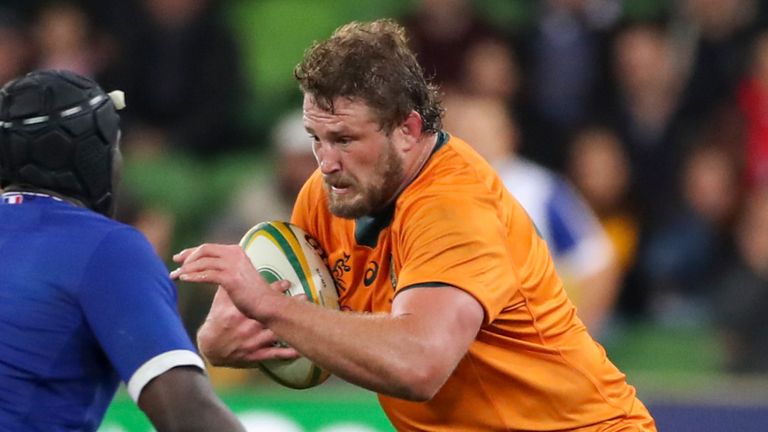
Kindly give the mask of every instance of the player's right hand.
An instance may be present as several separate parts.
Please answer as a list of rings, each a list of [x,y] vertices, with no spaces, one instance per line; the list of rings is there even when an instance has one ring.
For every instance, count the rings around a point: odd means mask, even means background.
[[[289,281],[278,281],[270,285],[255,268],[251,260],[239,245],[229,244],[208,244],[186,249],[174,255],[173,260],[181,266],[170,272],[170,277],[175,280],[198,283],[217,284],[222,291],[226,291],[229,300],[249,318],[261,319],[269,309],[265,310],[261,307],[269,302],[264,300],[270,297],[283,297],[282,293],[290,287]]]
[[[267,329],[258,321],[248,318],[237,309],[225,291],[220,287],[216,293],[206,320],[198,332],[197,340],[200,351],[212,365],[239,368],[249,368],[256,367],[259,362],[270,359],[293,359],[300,356],[298,352],[292,348],[280,345],[273,332]],[[275,281],[272,287],[277,290],[284,289],[285,285]]]

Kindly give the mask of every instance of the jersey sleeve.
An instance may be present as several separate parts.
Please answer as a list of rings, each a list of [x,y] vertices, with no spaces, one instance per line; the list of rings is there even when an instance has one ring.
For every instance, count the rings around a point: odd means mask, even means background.
[[[154,378],[176,366],[194,366],[204,369],[203,361],[197,353],[182,323],[177,308],[176,288],[168,275],[168,271],[147,240],[137,231],[127,226],[113,231],[107,235],[96,250],[85,272],[79,291],[79,300],[86,320],[103,350],[127,387],[132,398],[137,401],[143,387]]]
[[[461,200],[443,197],[428,198],[419,201],[409,210],[397,241],[401,265],[397,277],[397,292],[419,285],[445,284],[459,288],[474,296],[484,309],[486,323],[492,322],[519,288],[519,278],[514,268],[508,242],[502,240],[508,238],[504,226],[492,205],[479,199]]]

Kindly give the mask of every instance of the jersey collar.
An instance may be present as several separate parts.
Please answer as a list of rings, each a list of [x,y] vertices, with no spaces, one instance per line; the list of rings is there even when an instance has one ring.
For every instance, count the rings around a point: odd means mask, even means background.
[[[22,204],[28,202],[48,203],[59,202],[64,202],[63,199],[48,194],[33,192],[6,192],[0,195],[2,204],[9,204],[13,205],[18,204]]]
[[[380,232],[390,225],[393,219],[395,210],[395,204],[402,190],[391,202],[381,210],[374,214],[361,217],[355,220],[355,240],[358,245],[367,246],[373,248],[377,245]],[[446,132],[442,130],[437,133],[437,140],[429,156],[416,175],[411,182],[419,176],[433,155],[449,141],[450,135]],[[407,185],[402,189],[403,190],[407,189]]]

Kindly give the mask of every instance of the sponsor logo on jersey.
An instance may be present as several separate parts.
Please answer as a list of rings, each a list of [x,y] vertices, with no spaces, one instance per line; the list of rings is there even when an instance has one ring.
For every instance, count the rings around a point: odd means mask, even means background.
[[[364,284],[367,288],[374,283],[378,274],[379,270],[379,263],[374,260],[369,263],[368,269],[367,267],[364,277]]]

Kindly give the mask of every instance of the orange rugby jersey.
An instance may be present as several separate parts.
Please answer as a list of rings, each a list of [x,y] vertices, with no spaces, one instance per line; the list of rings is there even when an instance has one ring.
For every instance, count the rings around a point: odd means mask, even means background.
[[[470,431],[583,430],[618,431],[631,418],[647,427],[630,430],[653,430],[653,420],[635,395],[635,389],[626,383],[625,376],[608,360],[602,347],[588,335],[556,274],[545,242],[538,236],[532,222],[489,165],[463,141],[440,132],[438,146],[415,180],[400,194],[393,206],[374,216],[350,221],[330,214],[319,170],[307,181],[295,204],[292,222],[314,235],[326,251],[328,264],[337,284],[342,308],[365,312],[390,312],[392,300],[401,289],[421,285],[445,284],[457,287],[473,295],[484,309],[485,319],[474,343],[449,379],[433,399],[422,404],[379,395],[380,403],[396,429],[406,431]]]

